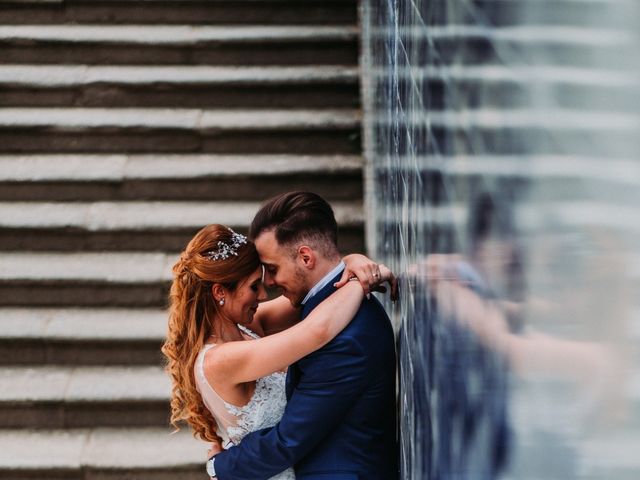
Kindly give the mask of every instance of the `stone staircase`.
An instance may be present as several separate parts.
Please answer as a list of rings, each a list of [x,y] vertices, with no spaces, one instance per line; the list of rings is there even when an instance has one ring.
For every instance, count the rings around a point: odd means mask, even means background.
[[[165,332],[167,287],[176,254],[202,225],[219,221],[244,232],[262,200],[287,189],[310,189],[326,196],[337,209],[343,250],[363,249],[362,176],[358,58],[357,1],[345,0],[4,0],[0,2],[0,478],[39,479],[204,479],[205,445],[193,439],[186,428],[173,436],[167,423],[169,386],[159,349]]]

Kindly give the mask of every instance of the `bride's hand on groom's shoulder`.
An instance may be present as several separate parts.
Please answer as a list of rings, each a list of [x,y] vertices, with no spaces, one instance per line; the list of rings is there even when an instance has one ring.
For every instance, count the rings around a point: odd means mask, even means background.
[[[391,299],[394,301],[398,298],[398,282],[395,276],[385,265],[377,263],[365,256],[360,254],[351,254],[344,257],[344,261],[346,266],[342,276],[339,281],[335,284],[336,288],[342,287],[353,277],[357,278],[361,284],[367,297],[372,291],[376,291],[384,293],[388,289],[382,284],[389,283]]]

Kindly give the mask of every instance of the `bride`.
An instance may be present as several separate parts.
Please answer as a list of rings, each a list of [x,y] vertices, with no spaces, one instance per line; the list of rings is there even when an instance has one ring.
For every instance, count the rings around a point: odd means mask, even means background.
[[[245,237],[222,225],[208,225],[194,236],[173,268],[173,281],[170,292],[170,307],[168,331],[162,351],[167,358],[167,370],[172,379],[171,422],[178,429],[178,421],[186,421],[200,439],[227,447],[239,444],[246,434],[275,425],[282,417],[286,404],[285,387],[286,367],[327,344],[345,328],[356,313],[364,297],[363,287],[357,282],[349,282],[329,297],[306,318],[300,322],[300,311],[282,296],[269,301],[262,282],[263,272],[255,246]],[[391,272],[382,265],[377,265],[360,255],[345,257],[346,270],[365,279],[373,266],[380,269],[382,282],[391,280]],[[291,468],[272,478],[280,480],[296,478]]]

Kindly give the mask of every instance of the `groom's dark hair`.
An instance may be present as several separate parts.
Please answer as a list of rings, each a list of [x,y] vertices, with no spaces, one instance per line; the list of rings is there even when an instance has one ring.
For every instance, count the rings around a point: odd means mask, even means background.
[[[314,193],[298,191],[281,194],[272,198],[265,203],[256,214],[250,228],[250,237],[256,239],[262,232],[273,230],[276,239],[280,245],[289,246],[305,241],[328,257],[338,255],[337,244],[337,224],[333,210],[326,200]]]

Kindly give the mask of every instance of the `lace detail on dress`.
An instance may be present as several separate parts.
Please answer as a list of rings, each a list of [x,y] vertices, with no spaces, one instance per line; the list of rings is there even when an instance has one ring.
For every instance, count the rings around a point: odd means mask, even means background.
[[[273,426],[282,418],[286,404],[285,383],[287,375],[281,371],[256,380],[255,391],[250,401],[242,407],[238,407],[225,402],[225,406],[229,412],[237,418],[237,426],[228,428],[229,439],[237,445],[245,435],[256,430]]]
[[[240,444],[242,439],[249,433],[276,425],[282,418],[286,405],[286,372],[277,372],[261,378],[256,381],[255,390],[249,402],[241,407],[230,404],[218,396],[211,387],[211,390],[223,404],[228,413],[235,417],[235,425],[228,425],[221,436],[236,445]],[[295,480],[294,470],[290,468],[285,471],[271,478],[271,480]],[[249,336],[256,339],[260,338],[256,333],[241,325],[237,325],[239,329]],[[207,383],[202,370],[202,380]]]

